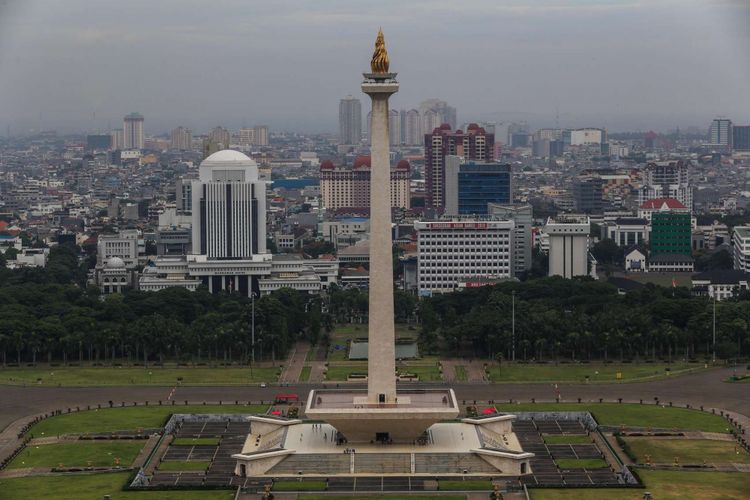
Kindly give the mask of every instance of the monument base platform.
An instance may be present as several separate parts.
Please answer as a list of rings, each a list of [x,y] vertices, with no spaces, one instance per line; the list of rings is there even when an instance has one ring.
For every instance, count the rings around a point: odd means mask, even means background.
[[[232,455],[237,460],[235,474],[245,477],[258,476],[288,477],[313,476],[363,476],[374,475],[453,476],[457,475],[490,476],[519,476],[531,472],[529,464],[534,454],[523,451],[511,427],[513,415],[500,415],[491,417],[433,424],[426,431],[424,441],[405,443],[343,443],[336,439],[338,430],[328,423],[303,423],[298,420],[286,422],[251,416],[251,431],[240,454]]]
[[[307,418],[325,421],[337,430],[337,435],[348,443],[368,443],[373,442],[396,443],[413,443],[424,438],[423,433],[433,424],[440,421],[454,419],[458,416],[459,410],[453,389],[417,389],[398,391],[395,403],[368,403],[367,390],[329,389],[310,391],[305,412]]]

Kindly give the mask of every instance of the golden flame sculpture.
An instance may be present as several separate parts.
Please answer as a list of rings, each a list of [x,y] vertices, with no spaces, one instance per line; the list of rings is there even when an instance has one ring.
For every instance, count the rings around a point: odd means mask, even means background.
[[[384,36],[381,28],[377,36],[375,44],[375,49],[371,61],[371,69],[372,73],[380,74],[389,73],[389,60],[386,48],[385,47]]]

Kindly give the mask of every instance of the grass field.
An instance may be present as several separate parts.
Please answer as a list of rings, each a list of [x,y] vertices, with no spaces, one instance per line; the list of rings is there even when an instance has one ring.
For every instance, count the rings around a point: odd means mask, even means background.
[[[481,491],[485,490],[489,491],[492,490],[492,482],[488,480],[438,480],[438,489],[442,491]]]
[[[162,461],[158,467],[159,471],[206,471],[211,463],[208,461]]]
[[[104,367],[58,367],[42,368],[0,368],[0,384],[13,385],[72,386],[120,386],[139,385],[172,386],[179,384],[195,386],[206,385],[245,385],[253,383],[278,381],[280,367],[257,367],[252,369],[252,375],[250,368],[232,368],[186,367],[182,368]]]
[[[415,362],[399,362],[397,368],[400,373],[407,373],[416,374],[419,378],[420,381],[442,381],[442,376],[438,366],[436,363],[425,365],[427,364],[419,364]]]
[[[274,481],[273,486],[273,491],[325,491],[327,486],[326,481]]]
[[[677,456],[680,464],[702,464],[704,460],[708,463],[750,463],[750,455],[733,441],[723,441],[700,439],[652,439],[648,437],[625,437],[624,440],[638,459],[638,463],[646,463],[645,455],[650,455],[651,463],[673,463]]]
[[[599,459],[556,459],[554,460],[560,469],[592,469],[605,468],[609,467],[606,461]]]
[[[368,371],[366,362],[343,362],[345,363],[329,364],[326,373],[326,380],[333,381],[345,381],[350,373],[361,373],[366,374]]]
[[[146,441],[137,440],[135,441],[98,441],[48,444],[48,445],[29,446],[10,463],[8,467],[12,469],[21,468],[42,467],[51,468],[61,466],[66,467],[93,466],[97,467],[104,466],[114,466],[116,458],[120,458],[120,466],[127,467],[135,460]]]
[[[177,438],[172,441],[170,445],[177,446],[184,446],[207,445],[218,445],[220,440],[219,438],[215,437],[207,437],[195,438],[183,437],[181,438]]]
[[[750,474],[715,472],[682,472],[645,470],[639,469],[638,472],[646,487],[645,489],[529,489],[531,500],[599,500],[603,498],[610,500],[642,500],[644,491],[651,492],[655,500],[744,500],[750,497]]]
[[[696,363],[617,363],[605,364],[601,362],[595,362],[582,364],[562,363],[556,365],[552,363],[544,364],[522,364],[505,362],[500,365],[494,364],[488,367],[491,382],[586,382],[586,376],[591,383],[608,383],[628,382],[673,376],[678,376],[688,370],[693,371],[706,370],[704,364]],[[622,374],[620,379],[616,378],[618,373]],[[666,368],[671,368],[668,376]]]
[[[699,430],[709,432],[728,433],[728,424],[722,417],[697,410],[667,407],[651,404],[583,403],[546,403],[544,404],[528,404],[496,405],[497,409],[504,412],[543,411],[590,411],[599,423],[608,426],[618,426],[622,425],[634,427],[675,429],[686,430]]]
[[[101,500],[104,495],[110,495],[112,500],[233,500],[236,490],[171,491],[135,492],[123,492],[122,488],[130,477],[130,473],[108,473],[88,475],[31,477],[6,479],[0,477],[0,497],[4,500],[26,500],[43,498],[47,500]]]
[[[581,435],[547,435],[542,437],[546,444],[591,444],[592,440],[589,436]]]
[[[89,432],[89,433],[144,429],[161,427],[172,413],[265,413],[269,407],[256,405],[171,405],[169,406],[142,406],[84,411],[56,416],[43,420],[32,427],[28,433],[37,437]]]
[[[310,379],[311,371],[311,367],[309,366],[304,366],[302,369],[299,380],[301,382],[308,382]]]
[[[468,380],[468,375],[466,369],[466,367],[461,365],[457,365],[456,367],[455,365],[455,375],[457,380],[463,382]]]

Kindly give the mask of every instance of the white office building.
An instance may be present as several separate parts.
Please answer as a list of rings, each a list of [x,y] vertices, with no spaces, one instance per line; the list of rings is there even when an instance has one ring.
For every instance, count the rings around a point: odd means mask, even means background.
[[[517,277],[531,268],[532,262],[532,238],[533,216],[533,207],[528,204],[508,204],[488,203],[488,212],[491,218],[512,220],[514,222],[513,255],[513,276]]]
[[[424,296],[436,293],[445,293],[454,291],[463,281],[487,278],[501,279],[512,277],[513,268],[514,222],[510,220],[455,219],[457,220],[415,221],[414,226],[417,232],[418,254],[418,293]]]
[[[750,226],[738,226],[734,228],[732,240],[734,265],[734,269],[748,273],[750,273]]]
[[[132,113],[124,117],[123,124],[123,149],[127,149],[140,150],[144,148],[145,137],[144,134],[144,117],[138,113]]]
[[[590,220],[588,216],[582,215],[559,215],[555,217],[550,217],[543,230],[549,236],[549,276],[561,276],[568,279],[577,276],[588,276]]]

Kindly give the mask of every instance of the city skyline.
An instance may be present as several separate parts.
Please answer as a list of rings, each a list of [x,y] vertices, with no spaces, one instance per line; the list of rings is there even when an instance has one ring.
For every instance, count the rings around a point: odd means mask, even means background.
[[[729,116],[738,122],[750,122],[750,104],[742,100],[743,84],[750,76],[750,65],[744,64],[741,51],[750,41],[741,23],[750,19],[750,9],[739,1],[681,2],[665,0],[650,3],[581,1],[566,5],[554,0],[531,6],[515,1],[474,4],[471,9],[440,2],[384,5],[386,16],[370,7],[336,3],[291,2],[289,9],[225,1],[217,11],[234,13],[218,22],[206,23],[204,8],[176,9],[173,2],[117,4],[91,10],[84,2],[6,2],[0,9],[0,105],[6,111],[0,122],[3,132],[21,133],[33,129],[57,129],[63,132],[107,131],[126,114],[137,109],[146,117],[146,134],[166,133],[179,125],[198,131],[220,124],[233,130],[261,122],[276,130],[336,133],[336,105],[341,97],[356,92],[354,61],[364,58],[371,48],[358,39],[361,31],[375,22],[384,26],[391,44],[402,54],[395,69],[410,89],[392,103],[395,110],[435,96],[448,101],[460,111],[459,121],[528,121],[534,128],[558,124],[562,127],[599,126],[614,131],[706,127],[715,116]],[[294,21],[298,29],[277,40],[278,26]],[[274,40],[274,44],[246,42],[252,40]],[[98,61],[97,72],[89,62]],[[463,57],[470,49],[476,56]],[[291,69],[300,77],[289,78]]]

